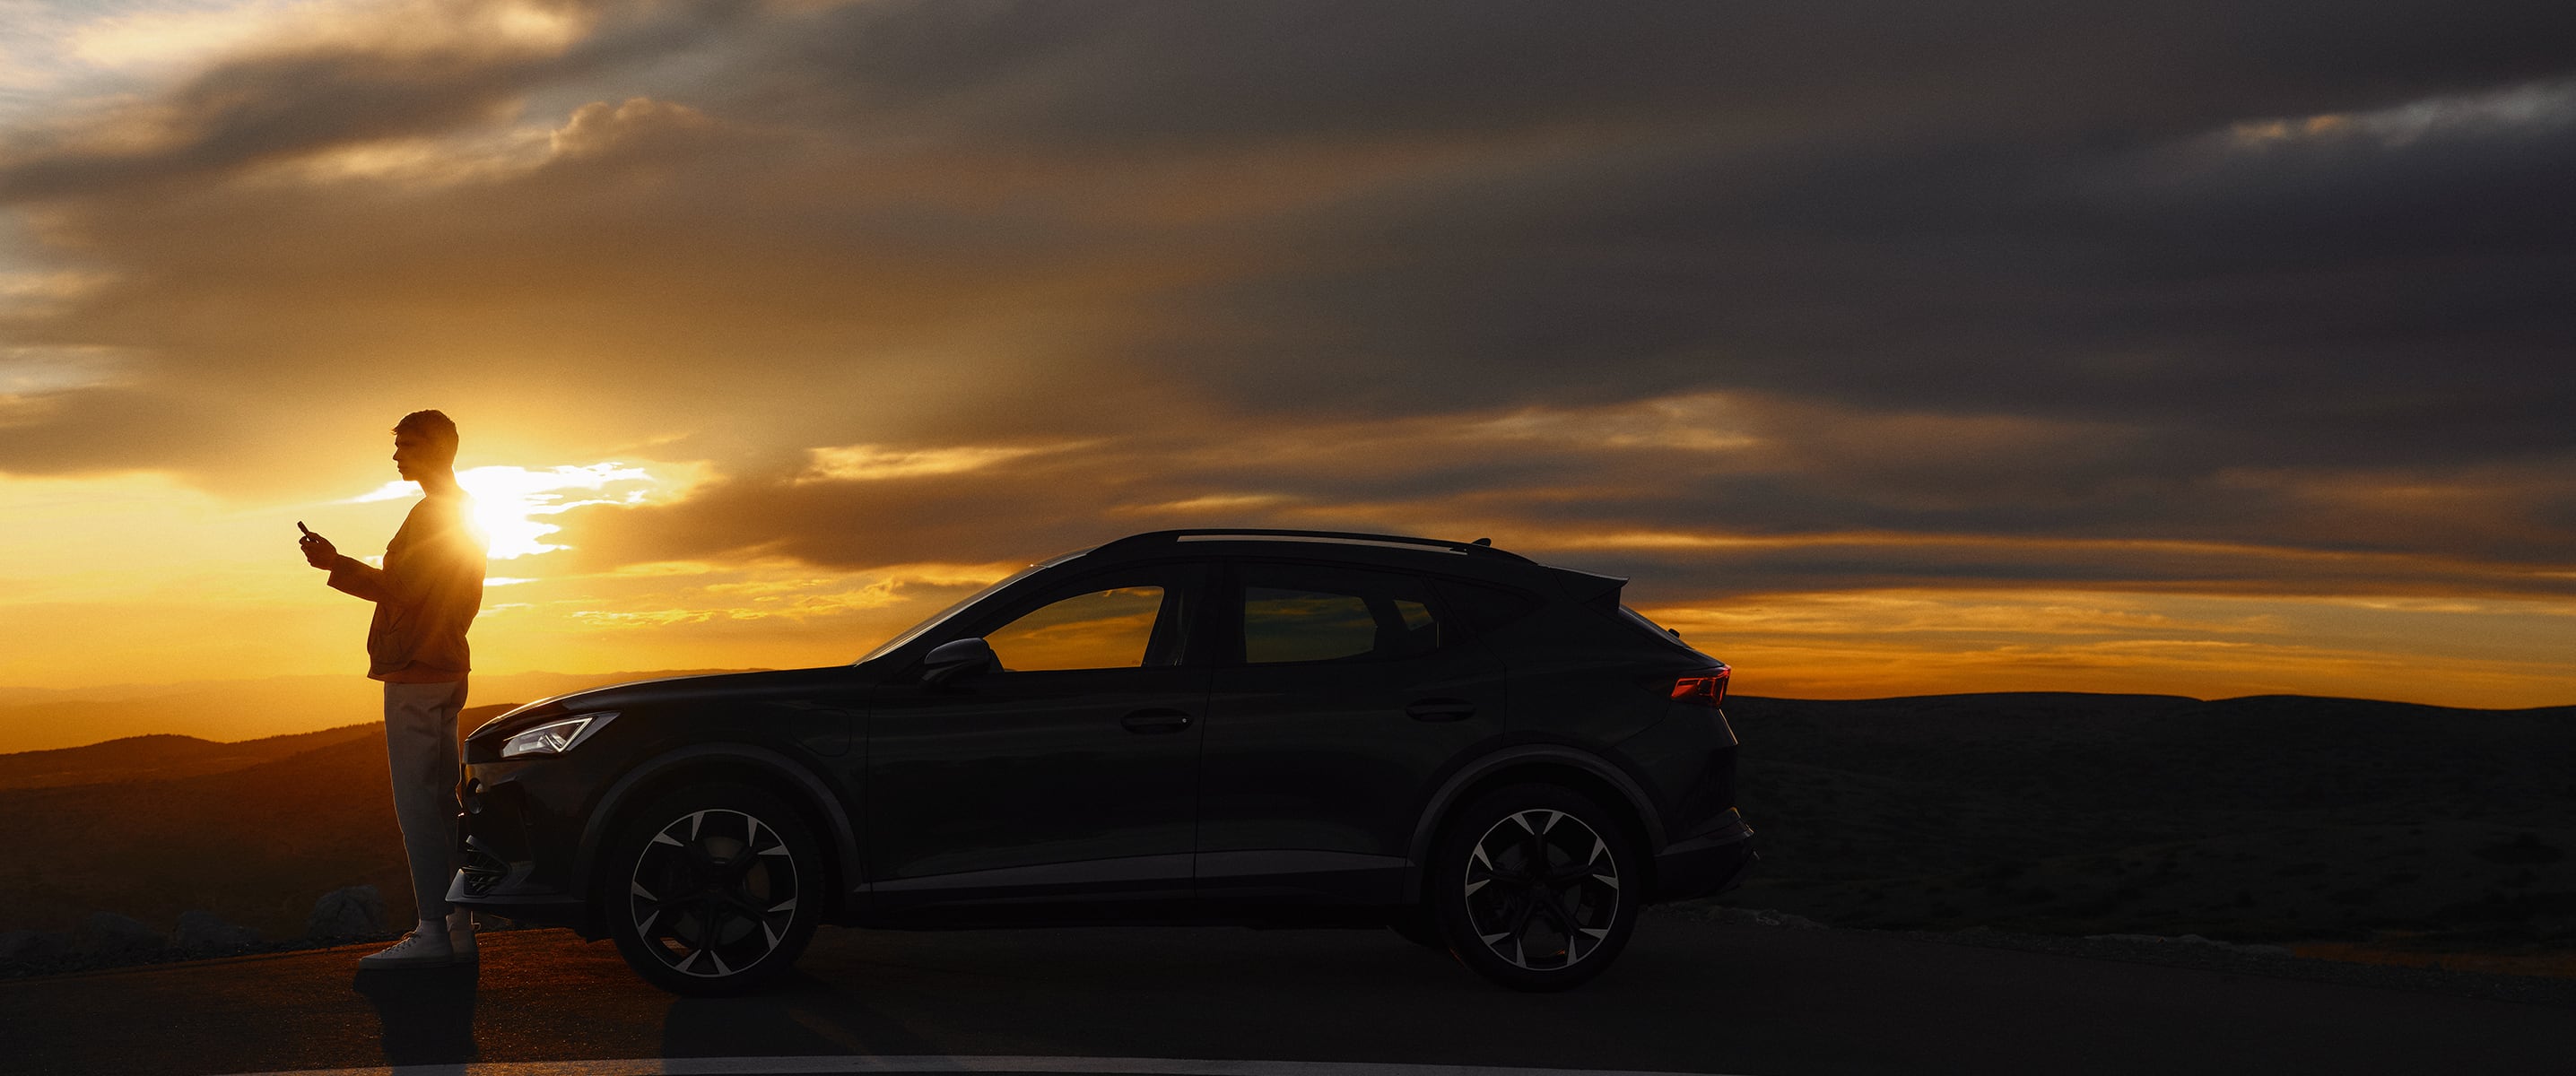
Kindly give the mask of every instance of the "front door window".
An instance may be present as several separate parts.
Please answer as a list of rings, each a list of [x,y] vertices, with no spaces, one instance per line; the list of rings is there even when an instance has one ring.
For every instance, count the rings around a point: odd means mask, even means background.
[[[1134,668],[1146,665],[1159,612],[1165,603],[1165,590],[1158,586],[1133,586],[1090,591],[1053,601],[1014,620],[986,636],[1004,671],[1051,671]]]

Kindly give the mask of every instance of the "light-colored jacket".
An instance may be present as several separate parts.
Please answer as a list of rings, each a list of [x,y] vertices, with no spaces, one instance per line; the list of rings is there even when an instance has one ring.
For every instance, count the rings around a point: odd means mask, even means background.
[[[463,496],[431,494],[414,505],[387,547],[381,570],[344,555],[330,569],[328,586],[377,603],[367,640],[371,678],[394,683],[453,682],[471,670],[467,633],[479,609],[487,564],[487,548],[483,538],[468,525]]]

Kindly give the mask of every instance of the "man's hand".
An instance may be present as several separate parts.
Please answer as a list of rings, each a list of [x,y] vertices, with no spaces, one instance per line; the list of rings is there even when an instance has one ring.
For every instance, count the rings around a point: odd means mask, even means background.
[[[334,568],[339,557],[335,547],[329,540],[320,535],[307,530],[299,540],[299,547],[310,565],[315,568],[328,570]]]

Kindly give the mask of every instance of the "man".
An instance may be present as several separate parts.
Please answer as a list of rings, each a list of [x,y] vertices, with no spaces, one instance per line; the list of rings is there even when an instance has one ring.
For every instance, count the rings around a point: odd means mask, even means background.
[[[407,854],[419,923],[399,944],[360,960],[362,968],[434,967],[475,958],[471,912],[451,908],[445,897],[457,864],[458,719],[466,697],[469,656],[466,635],[480,604],[487,559],[485,541],[468,525],[467,501],[453,471],[459,440],[454,422],[437,410],[409,413],[394,428],[394,460],[401,478],[419,483],[423,493],[387,547],[381,570],[338,553],[330,541],[307,530],[299,545],[311,566],[329,571],[328,586],[377,603],[367,639],[371,678],[383,682],[387,745],[394,803]]]

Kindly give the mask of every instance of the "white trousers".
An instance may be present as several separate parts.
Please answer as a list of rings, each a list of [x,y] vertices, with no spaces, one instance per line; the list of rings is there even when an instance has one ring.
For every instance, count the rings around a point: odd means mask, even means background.
[[[459,717],[466,697],[467,683],[463,679],[450,683],[384,683],[384,703],[388,756],[393,800],[406,851],[419,920],[443,919],[451,909],[444,897],[462,858],[457,846],[458,786],[461,779],[458,740]]]

